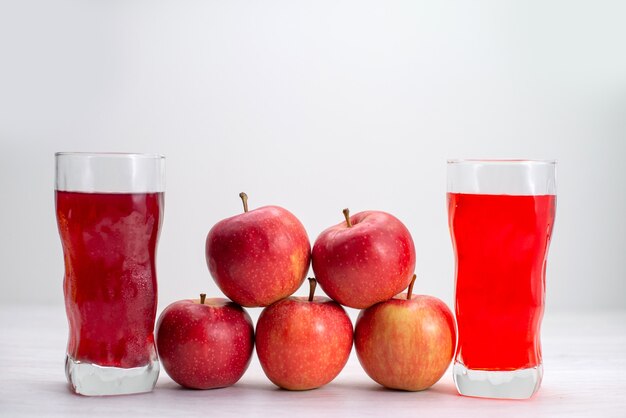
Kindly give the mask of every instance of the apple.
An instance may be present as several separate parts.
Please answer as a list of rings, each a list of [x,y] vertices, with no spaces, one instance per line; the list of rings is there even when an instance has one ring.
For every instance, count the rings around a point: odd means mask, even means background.
[[[267,306],[294,293],[304,281],[309,268],[311,247],[305,228],[293,214],[283,208],[275,206],[267,206],[248,211],[247,197],[246,193],[240,193],[244,208],[244,213],[219,221],[209,232],[206,239],[206,261],[211,274],[218,286],[228,298],[240,305],[248,307]]]
[[[156,335],[158,353],[164,369],[173,380],[184,387],[196,389],[207,389],[224,387],[232,385],[238,381],[249,366],[254,345],[254,330],[250,316],[241,306],[222,298],[214,298],[206,299],[206,294],[201,294],[199,300],[183,300],[172,303],[161,314],[158,321]]]
[[[314,297],[316,279],[310,279],[310,297],[290,297],[277,302],[263,310],[257,322],[256,335],[256,349],[261,366],[268,378],[279,387],[290,390],[307,390],[317,388],[330,382],[338,375],[347,362],[353,343],[353,329],[351,321],[343,308],[337,303],[326,297]]]
[[[332,226],[321,233],[314,244],[312,254],[312,265],[315,276],[324,292],[330,297],[341,304],[350,307],[360,309],[369,307],[376,303],[389,299],[407,287],[415,267],[415,248],[411,235],[403,223],[390,214],[379,211],[365,211],[349,217],[349,209],[344,209],[345,222]]]
[[[361,311],[356,321],[355,334],[355,347],[358,359],[366,373],[376,382],[388,388],[412,391],[424,390],[437,382],[447,370],[455,351],[456,339],[455,321],[451,311],[442,301],[435,297],[423,295],[412,295],[413,279],[407,293],[400,294],[389,300],[376,304],[369,308]]]

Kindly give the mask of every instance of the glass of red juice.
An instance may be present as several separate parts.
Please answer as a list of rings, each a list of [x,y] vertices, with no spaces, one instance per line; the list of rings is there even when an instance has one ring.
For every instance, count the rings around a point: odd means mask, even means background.
[[[540,337],[540,328],[544,310],[546,261],[555,217],[556,199],[555,175],[556,163],[552,161],[506,160],[450,160],[447,165],[447,196],[449,225],[456,261],[455,309],[458,328],[458,341],[452,375],[460,395],[479,397],[518,399],[530,398],[540,387],[543,371]]]
[[[56,153],[56,185],[55,190],[57,222],[63,250],[65,267],[64,292],[69,331],[65,368],[69,385],[75,393],[91,396],[126,394],[148,392],[153,389],[159,374],[159,365],[154,338],[154,329],[157,304],[157,283],[155,267],[155,254],[163,215],[164,193],[164,157],[160,155],[109,153]]]

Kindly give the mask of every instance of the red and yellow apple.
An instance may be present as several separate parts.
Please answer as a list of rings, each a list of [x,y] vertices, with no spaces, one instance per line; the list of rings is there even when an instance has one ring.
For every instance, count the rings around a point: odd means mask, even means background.
[[[456,341],[456,329],[453,314],[444,302],[434,297],[423,295],[412,295],[412,281],[408,291],[391,299],[374,305],[360,312],[355,327],[355,347],[358,358],[363,368],[372,379],[385,387],[410,391],[424,390],[437,382],[447,370],[455,351]]]

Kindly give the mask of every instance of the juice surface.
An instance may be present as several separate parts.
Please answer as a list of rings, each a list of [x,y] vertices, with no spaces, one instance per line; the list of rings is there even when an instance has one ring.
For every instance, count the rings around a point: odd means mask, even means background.
[[[129,368],[143,366],[156,358],[156,353],[153,334],[157,304],[157,287],[155,267],[155,254],[161,221],[163,204],[163,193],[88,193],[56,191],[57,220],[64,252],[65,268],[64,291],[66,308],[70,330],[67,353],[76,360],[106,366]]]
[[[555,215],[555,195],[526,196],[518,195],[491,195],[448,193],[449,224],[456,256],[456,312],[458,327],[458,342],[456,360],[470,369],[487,370],[513,370],[534,367],[541,363],[540,326],[544,310],[546,258]]]

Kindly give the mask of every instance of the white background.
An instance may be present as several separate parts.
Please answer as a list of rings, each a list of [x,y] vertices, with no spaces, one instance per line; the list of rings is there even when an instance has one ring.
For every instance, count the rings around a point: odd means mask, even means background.
[[[626,3],[619,1],[458,1],[90,1],[24,1],[0,1],[0,304],[62,304],[62,253],[55,222],[53,193],[54,151],[124,151],[165,153],[167,160],[166,209],[158,256],[160,306],[201,293],[218,294],[204,261],[204,237],[214,222],[242,211],[237,193],[247,191],[252,208],[273,203],[289,209],[304,223],[312,241],[323,229],[342,220],[341,210],[381,209],[397,215],[411,231],[417,248],[417,292],[435,294],[452,306],[454,265],[445,205],[445,160],[454,157],[554,158],[558,160],[558,213],[548,264],[547,289],[548,310],[609,310],[625,308],[626,188],[623,160],[626,149]]]

